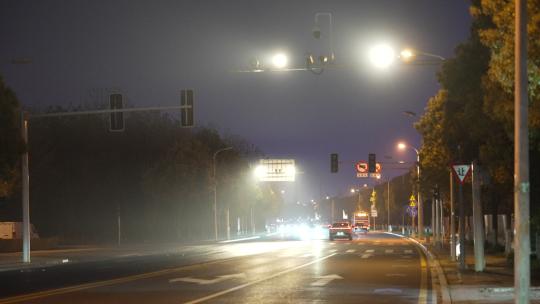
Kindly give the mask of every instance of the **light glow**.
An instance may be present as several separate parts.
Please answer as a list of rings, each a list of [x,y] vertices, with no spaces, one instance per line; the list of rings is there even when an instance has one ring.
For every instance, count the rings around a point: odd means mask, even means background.
[[[286,55],[282,53],[278,53],[272,57],[272,64],[273,64],[275,68],[282,69],[286,67],[288,62],[287,56]]]
[[[410,49],[405,49],[400,52],[400,58],[405,61],[408,61],[412,59],[415,55],[415,53]]]
[[[369,57],[372,64],[379,68],[384,69],[389,67],[394,61],[396,57],[395,53],[392,47],[386,44],[380,44],[375,46],[370,50]]]

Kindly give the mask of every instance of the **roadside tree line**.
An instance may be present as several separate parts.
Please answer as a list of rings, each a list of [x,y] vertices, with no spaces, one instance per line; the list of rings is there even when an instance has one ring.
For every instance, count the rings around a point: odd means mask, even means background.
[[[513,84],[514,74],[514,10],[512,1],[494,0],[475,1],[471,5],[470,10],[473,20],[469,39],[455,48],[455,56],[445,61],[438,74],[438,78],[441,88],[428,102],[424,114],[415,125],[422,137],[423,141],[420,151],[422,173],[421,188],[424,193],[430,193],[435,185],[439,185],[447,203],[449,195],[449,168],[452,163],[470,163],[474,160],[483,172],[482,198],[484,213],[494,215],[494,229],[497,229],[497,213],[510,215],[513,211],[513,165],[514,109]],[[535,203],[540,196],[540,38],[540,1],[528,1],[529,26],[528,41],[529,102],[531,207],[532,228],[537,231],[540,217],[540,207]],[[467,213],[471,215],[471,204],[470,193],[465,192]],[[497,233],[493,237],[496,244]]]

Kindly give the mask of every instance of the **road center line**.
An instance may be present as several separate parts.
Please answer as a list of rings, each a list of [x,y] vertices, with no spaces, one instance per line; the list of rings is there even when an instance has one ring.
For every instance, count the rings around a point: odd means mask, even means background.
[[[293,268],[281,271],[269,276],[259,279],[240,285],[236,286],[232,288],[215,293],[204,297],[187,302],[184,304],[192,304],[199,303],[221,296],[250,286],[280,276],[297,270],[316,263],[325,260],[337,254],[335,253],[328,255],[312,261],[295,267]]]

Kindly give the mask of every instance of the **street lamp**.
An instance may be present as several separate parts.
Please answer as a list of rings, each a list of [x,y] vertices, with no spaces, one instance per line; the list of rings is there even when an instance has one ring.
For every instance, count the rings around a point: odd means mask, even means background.
[[[283,53],[276,53],[272,58],[272,63],[274,67],[278,69],[282,69],[286,68],[287,64],[288,64],[288,60],[287,56]]]
[[[388,68],[392,64],[396,58],[396,56],[393,48],[387,44],[378,44],[371,48],[369,54],[369,58],[372,64],[379,68],[384,69]]]
[[[214,203],[213,207],[214,219],[214,227],[215,239],[217,242],[218,238],[217,215],[217,189],[216,168],[216,158],[219,153],[234,149],[231,147],[228,147],[217,150],[213,155],[213,174],[214,194]]]
[[[416,162],[417,164],[417,190],[418,212],[418,234],[419,238],[423,238],[424,233],[423,232],[424,227],[423,222],[423,206],[421,198],[420,183],[420,157],[419,150],[413,146],[407,144],[403,142],[399,142],[396,147],[400,150],[404,150],[407,148],[414,150],[417,156]]]
[[[442,56],[426,52],[415,50],[408,48],[404,48],[400,53],[400,54],[399,58],[405,62],[412,62],[416,58],[420,56],[425,57],[434,58],[442,62],[446,60],[447,59]]]

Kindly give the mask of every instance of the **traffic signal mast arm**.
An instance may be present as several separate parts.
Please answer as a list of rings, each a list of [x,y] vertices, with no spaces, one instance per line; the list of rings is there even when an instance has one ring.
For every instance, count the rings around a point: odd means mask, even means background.
[[[65,112],[48,113],[38,114],[29,114],[29,118],[57,117],[66,116],[88,115],[97,114],[105,114],[123,112],[131,112],[154,111],[179,110],[183,108],[181,106],[164,106],[160,107],[151,107],[133,108],[115,109],[95,110],[87,111]]]

